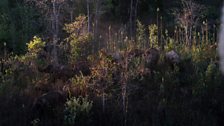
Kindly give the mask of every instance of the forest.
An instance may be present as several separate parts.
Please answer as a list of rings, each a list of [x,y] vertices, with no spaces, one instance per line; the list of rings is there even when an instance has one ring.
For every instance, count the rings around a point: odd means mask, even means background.
[[[221,19],[223,0],[0,0],[0,126],[224,126],[224,78],[220,69],[220,57],[218,52],[219,32],[222,25]]]

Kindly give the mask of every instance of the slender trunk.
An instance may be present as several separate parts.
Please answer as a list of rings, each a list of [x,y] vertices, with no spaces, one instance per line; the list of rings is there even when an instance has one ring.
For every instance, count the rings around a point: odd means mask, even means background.
[[[206,29],[206,44],[210,43],[209,42],[209,38],[208,35],[209,37],[208,26],[208,21],[206,19],[206,27],[205,25]]]
[[[197,33],[196,28],[193,28],[193,34],[192,41],[192,45],[196,46],[197,42],[197,34],[196,36]]]
[[[158,7],[157,9],[157,40],[158,46],[161,46],[160,35],[160,27],[159,24],[160,26],[159,15],[159,11],[160,11]]]
[[[99,12],[100,4],[101,0],[96,0],[95,16],[94,31],[94,35],[95,43],[97,43],[98,42],[99,44],[99,36],[98,30],[99,18]],[[95,52],[93,51],[97,50],[97,46],[98,44],[93,44],[93,48],[92,51]],[[90,15],[88,17],[88,23],[89,29],[87,30],[90,30]],[[90,11],[88,12],[90,13]]]
[[[139,0],[136,0],[135,7],[134,21],[134,30],[135,32],[134,33],[135,35],[133,35],[136,36],[136,24],[138,23],[136,23],[137,19],[137,15],[138,11],[137,13],[138,8],[138,4]],[[136,41],[136,37],[135,37],[135,41]]]
[[[137,16],[138,4],[139,0],[137,0],[135,6],[135,22],[137,18]]]
[[[56,5],[56,0],[54,0],[52,4],[53,4],[53,18],[52,22],[53,26],[52,28],[53,36],[53,61],[55,65],[58,65],[57,49],[56,45],[57,47],[58,37],[59,25],[59,21],[57,20],[59,20],[58,16],[60,15],[57,14]]]
[[[70,13],[70,22],[73,22],[74,17],[73,14],[73,10],[71,8]]]
[[[111,26],[109,26],[108,31],[108,39],[107,43],[108,41],[107,46],[107,51],[111,51],[111,41],[112,43],[111,38],[112,38],[111,35]]]
[[[162,48],[162,50],[164,50],[165,42],[164,44],[163,37],[163,19],[161,15],[160,20],[160,29],[159,38]]]
[[[188,35],[189,39],[189,45],[191,48],[192,44],[192,27],[190,27],[189,30],[189,37]]]
[[[219,64],[220,62],[220,69],[223,75],[224,73],[224,25],[220,25],[219,37],[218,41],[219,43],[218,47],[218,51],[220,59]],[[222,11],[221,24],[224,24],[224,11]],[[224,10],[224,7],[221,9]]]
[[[88,22],[88,33],[90,33],[90,9],[89,0],[87,0],[87,10]]]
[[[218,42],[216,40],[216,35],[217,37],[216,32],[216,25],[213,25],[213,32],[214,30],[213,35],[213,43],[214,43]]]
[[[56,14],[55,25],[56,31],[55,29],[56,33],[55,32],[56,35],[57,40],[58,39],[59,29],[59,14]],[[56,42],[56,44],[57,44],[57,43]]]
[[[184,29],[185,31],[185,40],[187,45],[189,45],[188,32],[188,27],[186,25]]]
[[[99,13],[99,1],[101,0],[97,0],[96,5],[95,18],[95,34],[94,32],[95,36],[95,39],[99,38],[98,37],[98,27]]]
[[[202,26],[202,33],[201,37],[202,41],[201,40],[201,45],[205,43],[205,39],[204,35],[205,37],[204,33],[205,31],[204,26]]]
[[[133,39],[133,0],[131,0],[130,7],[130,18],[129,16],[130,20],[129,18],[130,24],[130,37],[132,41]]]
[[[121,83],[122,85],[122,101],[123,109],[123,113],[124,117],[123,115],[124,120],[122,121],[124,121],[123,124],[125,126],[127,125],[127,121],[128,107],[128,97],[127,90],[128,92],[127,85],[128,77],[127,72],[128,74],[127,70],[128,72],[128,58],[125,58],[124,68],[124,72],[122,73],[123,77],[123,79]]]

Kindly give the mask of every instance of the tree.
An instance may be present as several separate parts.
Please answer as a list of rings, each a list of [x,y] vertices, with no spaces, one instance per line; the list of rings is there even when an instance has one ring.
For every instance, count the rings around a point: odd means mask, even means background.
[[[94,30],[94,37],[95,39],[98,38],[98,28],[100,13],[100,4],[101,0],[96,0],[95,5],[95,20],[94,27],[95,25]]]
[[[88,31],[90,34],[90,23],[91,25],[90,20],[90,0],[86,0],[87,2],[86,1],[87,6],[87,10],[88,24]]]
[[[69,57],[71,65],[72,63],[73,65],[76,61],[81,60],[85,60],[86,58],[91,52],[89,51],[91,47],[91,43],[90,43],[92,38],[91,34],[88,33],[88,28],[87,17],[85,16],[80,16],[76,17],[75,21],[69,24],[65,24],[64,30],[70,35],[67,37],[67,41],[70,48],[69,49],[70,57]]]
[[[203,6],[196,3],[191,0],[184,0],[180,1],[182,2],[182,9],[180,10],[178,10],[174,13],[176,14],[176,18],[182,28],[184,28],[185,33],[185,37],[187,45],[191,46],[192,44],[192,35],[193,27],[196,27],[198,25],[200,17],[203,11]]]
[[[219,42],[219,47],[218,48],[220,60],[220,68],[222,72],[223,75],[224,73],[224,25],[222,25],[220,27]],[[221,23],[223,24],[224,22],[224,7],[222,10],[222,16]]]
[[[136,23],[137,15],[138,1],[140,0],[134,0],[136,1],[132,0],[130,2],[130,15],[129,19],[130,27],[130,34],[131,40],[133,40],[134,32],[134,31],[136,28]]]
[[[69,3],[65,5],[67,5],[67,9],[69,12],[70,18],[70,22],[73,22],[74,18],[74,14],[75,6],[76,3],[74,2],[77,0],[70,0],[66,2]]]
[[[61,13],[61,12],[63,8],[66,3],[66,0],[27,0],[27,1],[32,3],[33,2],[40,10],[41,8],[42,14],[46,15],[45,16],[45,20],[47,21],[48,25],[47,24],[48,29],[47,29],[50,34],[51,34],[53,41],[52,39],[53,48],[52,55],[54,64],[57,65],[58,65],[57,47],[57,46],[59,39],[59,34],[61,29],[60,28],[61,18],[59,18],[64,16]]]

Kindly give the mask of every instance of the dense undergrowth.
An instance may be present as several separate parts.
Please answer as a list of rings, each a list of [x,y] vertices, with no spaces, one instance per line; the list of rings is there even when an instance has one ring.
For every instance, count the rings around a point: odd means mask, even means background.
[[[224,124],[222,117],[224,116],[224,99],[223,93],[224,87],[222,77],[219,68],[217,52],[216,51],[217,43],[213,42],[209,43],[201,42],[202,44],[195,43],[190,47],[184,43],[178,43],[169,36],[165,37],[167,42],[162,47],[158,42],[156,31],[158,29],[156,25],[149,26],[151,43],[147,43],[144,34],[143,26],[139,23],[138,36],[135,43],[127,38],[122,39],[109,43],[107,47],[94,52],[90,47],[93,40],[90,34],[86,34],[85,29],[74,22],[73,24],[66,25],[65,29],[69,35],[67,39],[58,47],[60,51],[59,56],[60,61],[58,65],[53,64],[52,58],[47,44],[38,37],[34,37],[32,41],[28,44],[28,50],[26,54],[21,56],[5,55],[3,64],[5,68],[1,71],[0,86],[0,126],[12,126],[16,125],[21,126],[31,125],[35,126],[42,125],[50,126],[63,125],[74,126],[72,125],[82,126],[143,126],[220,126]],[[79,17],[77,21],[86,19]]]

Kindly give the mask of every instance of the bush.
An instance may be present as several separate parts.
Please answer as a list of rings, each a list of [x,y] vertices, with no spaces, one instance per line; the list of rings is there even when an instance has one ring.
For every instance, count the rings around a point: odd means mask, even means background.
[[[66,102],[65,107],[65,111],[64,109],[65,114],[64,117],[65,125],[71,126],[76,125],[83,126],[81,125],[86,125],[88,124],[90,120],[89,117],[90,119],[90,114],[92,106],[92,101],[90,101],[86,98],[80,97],[77,98],[73,97],[71,98]]]
[[[150,47],[154,48],[158,48],[159,47],[158,38],[158,26],[154,24],[148,26],[149,33]]]
[[[32,40],[28,43],[27,44],[28,48],[28,52],[34,54],[35,55],[42,50],[42,49],[45,45],[45,42],[41,40],[42,39],[36,36],[34,36],[33,39],[34,40]]]
[[[67,41],[70,48],[69,47],[70,58],[69,56],[70,62],[71,63],[73,63],[88,56],[91,52],[91,46],[92,36],[87,30],[87,17],[85,16],[78,16],[74,22],[65,25],[64,30],[70,35],[67,37]]]
[[[137,31],[136,36],[137,46],[139,49],[147,47],[146,46],[146,38],[145,31],[145,27],[138,19],[137,22],[137,29],[136,33]]]

